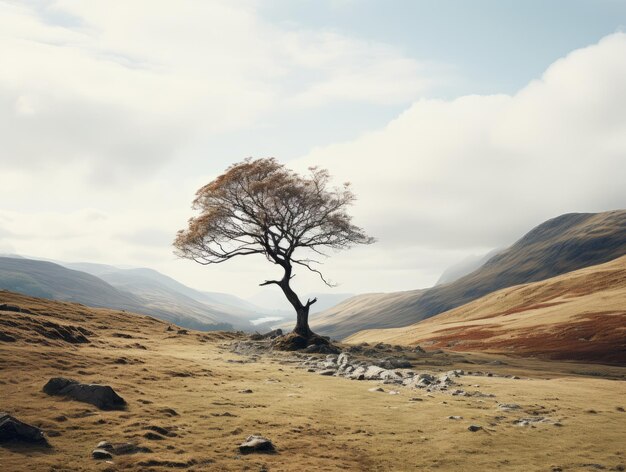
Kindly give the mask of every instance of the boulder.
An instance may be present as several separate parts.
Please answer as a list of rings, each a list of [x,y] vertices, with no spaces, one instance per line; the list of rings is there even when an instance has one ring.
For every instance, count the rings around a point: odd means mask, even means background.
[[[91,404],[103,410],[118,410],[125,409],[126,405],[126,401],[115,392],[110,386],[91,384],[82,384],[74,380],[60,377],[50,379],[43,388],[44,394],[62,396],[75,400]]]
[[[92,452],[92,457],[93,459],[102,460],[109,460],[113,458],[112,454],[106,450],[102,449],[94,449]]]
[[[275,448],[272,442],[268,439],[264,437],[256,435],[252,435],[247,437],[243,443],[239,445],[239,451],[243,454],[247,454],[256,452],[267,453],[271,453],[275,452]]]
[[[367,380],[379,380],[380,378],[380,374],[386,370],[382,368],[377,366],[368,366],[364,373],[364,378]]]
[[[10,415],[4,412],[0,412],[0,443],[12,441],[47,444],[43,431],[38,428],[25,423]]]
[[[264,339],[273,339],[275,338],[283,335],[283,333],[282,329],[278,328],[280,329],[276,329],[269,331],[269,332],[262,335]]]
[[[350,357],[347,353],[343,352],[338,356],[337,360],[337,364],[341,366],[344,366],[349,364],[350,362]]]
[[[384,370],[379,374],[379,378],[385,382],[383,383],[394,383],[401,384],[403,380],[402,376],[391,370]]]
[[[366,368],[361,366],[356,368],[350,373],[348,377],[351,379],[356,380],[365,380],[365,376]]]
[[[472,432],[476,432],[481,430],[484,429],[480,426],[476,425],[471,425],[468,427],[468,431]]]
[[[430,374],[422,373],[410,378],[404,379],[402,383],[406,386],[412,388],[425,388],[432,384],[436,380],[435,377]]]

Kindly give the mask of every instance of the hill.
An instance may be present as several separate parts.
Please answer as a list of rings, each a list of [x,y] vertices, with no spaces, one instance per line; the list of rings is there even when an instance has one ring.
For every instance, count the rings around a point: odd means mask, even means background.
[[[545,280],[499,290],[467,304],[412,325],[401,328],[361,331],[347,338],[346,343],[381,342],[405,345],[418,344],[429,349],[442,348],[451,350],[502,352],[520,356],[542,356],[547,358],[626,364],[626,255],[611,262],[578,270]]]
[[[502,249],[494,249],[483,255],[475,255],[469,256],[457,263],[445,269],[437,281],[435,285],[441,285],[453,282],[458,279],[474,271],[482,266],[490,259],[498,253]]]
[[[339,338],[343,338],[365,329],[388,328],[406,326],[462,305],[494,291],[511,286],[545,279],[582,268],[606,262],[626,254],[626,209],[601,213],[565,214],[545,222],[535,228],[510,247],[496,254],[477,270],[450,283],[428,289],[386,294],[367,294],[351,298],[336,306],[312,317],[311,326],[317,332]]]
[[[117,288],[131,293],[140,297],[149,303],[149,308],[155,308],[162,307],[166,309],[182,312],[183,309],[189,312],[201,314],[208,313],[224,322],[228,322],[238,329],[251,329],[250,321],[264,316],[263,309],[233,295],[214,292],[203,292],[189,287],[155,270],[147,268],[138,268],[124,269],[109,265],[90,263],[69,263],[59,262],[63,266],[89,273],[98,277]]]
[[[94,307],[105,307],[151,315],[190,328],[208,330],[233,328],[231,321],[248,327],[247,322],[235,319],[230,315],[193,300],[157,284],[148,282],[142,284],[137,281],[115,287],[100,278],[82,271],[70,269],[51,262],[11,257],[0,257],[0,288],[33,296],[65,301],[71,301]],[[125,288],[132,288],[133,293]]]

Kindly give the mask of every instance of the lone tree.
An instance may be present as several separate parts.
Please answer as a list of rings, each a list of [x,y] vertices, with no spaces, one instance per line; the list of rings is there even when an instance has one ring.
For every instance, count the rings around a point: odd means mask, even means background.
[[[309,309],[318,299],[312,298],[303,303],[290,285],[296,264],[317,274],[326,285],[332,286],[314,264],[320,263],[311,257],[316,254],[325,256],[324,249],[345,249],[357,244],[369,244],[375,241],[352,223],[346,209],[356,200],[347,182],[341,188],[329,187],[330,176],[327,170],[311,167],[309,175],[302,176],[287,168],[274,158],[248,159],[231,166],[213,181],[199,189],[193,202],[193,209],[201,211],[199,215],[191,218],[187,229],[178,231],[174,244],[178,256],[193,260],[204,265],[222,263],[235,257],[261,254],[284,270],[281,280],[265,280],[260,286],[277,284],[297,313],[297,321],[293,332],[301,338],[297,345],[304,346],[321,341],[311,330],[308,323]]]

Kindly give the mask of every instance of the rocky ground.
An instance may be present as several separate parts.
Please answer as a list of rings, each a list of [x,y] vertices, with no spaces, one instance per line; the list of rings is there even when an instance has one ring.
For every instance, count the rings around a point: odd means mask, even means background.
[[[624,470],[626,435],[626,369],[622,367],[423,350],[383,344],[340,346],[334,354],[273,351],[273,339],[230,333],[204,333],[182,330],[154,319],[108,310],[94,310],[79,305],[41,301],[2,292],[0,304],[0,352],[0,410],[8,414],[0,417],[0,464],[9,471],[153,470],[278,471],[312,470],[397,471],[430,470],[455,471],[561,471]],[[37,428],[30,441],[3,440],[3,429],[14,434],[17,427],[6,418]],[[93,385],[107,386],[111,389],[93,389]]]

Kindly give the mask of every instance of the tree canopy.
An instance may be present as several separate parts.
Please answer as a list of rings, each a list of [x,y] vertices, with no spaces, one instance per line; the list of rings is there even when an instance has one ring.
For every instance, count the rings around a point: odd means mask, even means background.
[[[285,271],[282,280],[266,280],[261,285],[277,284],[298,313],[296,332],[304,336],[310,336],[308,325],[308,309],[315,299],[302,303],[289,285],[294,265],[300,265],[317,274],[325,284],[330,285],[320,270],[315,255],[326,256],[325,249],[345,249],[357,244],[369,244],[375,241],[353,222],[346,209],[356,200],[348,182],[337,188],[330,185],[330,176],[327,170],[311,167],[308,175],[300,175],[281,164],[274,158],[249,159],[231,166],[221,175],[197,191],[192,207],[200,213],[189,220],[188,228],[178,232],[174,244],[177,255],[204,264],[218,264],[239,256],[262,254],[271,262],[282,267]]]

